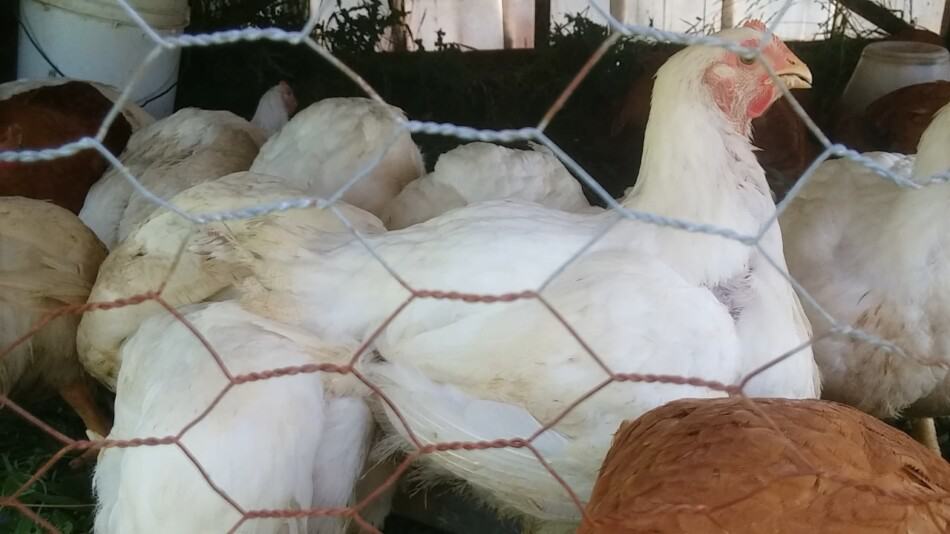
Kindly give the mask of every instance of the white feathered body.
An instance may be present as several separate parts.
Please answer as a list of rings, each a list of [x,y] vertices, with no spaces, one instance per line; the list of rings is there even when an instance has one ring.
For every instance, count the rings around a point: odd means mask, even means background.
[[[306,373],[241,383],[233,387],[181,440],[213,483],[245,510],[294,510],[348,506],[366,451],[366,434],[372,431],[370,412],[362,400],[333,393],[335,385],[355,379],[335,374]],[[98,501],[95,534],[228,532],[241,518],[240,514],[212,488],[177,445],[107,448],[101,452],[94,482]],[[115,409],[115,423],[109,438],[117,440],[175,435],[201,415],[229,382],[210,352],[184,324],[167,314],[149,318],[122,349],[124,365],[119,376]],[[224,302],[184,307],[181,314],[209,341],[232,376],[280,368],[323,363],[345,364],[354,348],[330,346],[301,331],[252,315],[233,303]],[[343,521],[338,518],[301,518],[247,520],[236,532],[243,534],[343,534]]]
[[[825,397],[851,404],[879,417],[894,417],[902,414],[930,416],[950,414],[950,377],[946,368],[923,362],[950,363],[950,337],[943,326],[950,309],[950,241],[941,224],[948,195],[947,185],[934,185],[917,190],[896,186],[859,163],[843,159],[824,163],[782,217],[783,231],[787,233],[786,252],[792,274],[839,324],[852,325],[900,347],[904,354],[840,334],[824,337],[815,344],[815,356],[822,369]],[[899,175],[916,181],[950,169],[950,106],[940,111],[922,136],[917,157],[883,153],[864,154]],[[816,334],[825,334],[831,326],[816,310],[808,309]]]
[[[288,84],[283,81],[268,90],[260,99],[254,114],[251,119],[251,123],[263,130],[268,137],[272,136],[284,126],[289,121],[290,117],[297,109],[297,103],[294,93]]]
[[[227,111],[212,111],[193,108],[185,108],[133,134],[120,158],[124,166],[151,193],[166,200],[191,186],[235,172],[247,170],[266,138],[264,132],[244,119]],[[90,190],[80,214],[81,218],[111,250],[126,238],[131,231],[157,207],[154,201],[140,194],[118,169],[110,169]]]
[[[810,399],[818,395],[819,385],[814,359],[805,344],[811,333],[793,288],[756,248],[723,238],[627,221],[615,222],[616,213],[575,214],[516,200],[476,203],[399,231],[365,237],[366,245],[346,234],[287,240],[263,253],[244,255],[254,274],[244,292],[247,303],[259,313],[303,325],[325,340],[363,342],[412,296],[392,274],[414,289],[499,295],[537,289],[555,312],[536,300],[472,303],[419,296],[407,304],[374,342],[385,363],[366,362],[367,370],[410,422],[415,435],[426,443],[527,437],[609,377],[564,325],[568,324],[607,367],[616,372],[686,376],[731,384],[786,352],[802,349],[748,382],[746,394]],[[709,101],[696,101],[692,79],[680,82],[659,76],[653,113],[664,120],[649,130],[640,180],[623,203],[627,208],[726,227],[745,235],[755,235],[776,209],[748,138],[735,130]],[[537,446],[584,500],[589,491],[618,423],[675,398],[724,395],[721,391],[683,385],[628,383],[611,385],[583,400]],[[426,455],[432,466],[466,480],[500,506],[550,521],[575,521],[579,513],[563,489],[526,449],[510,449]],[[773,224],[759,245],[779,269],[785,269],[780,230]],[[679,64],[707,59],[701,48],[678,58]],[[617,224],[577,259],[575,255],[607,226]],[[393,271],[387,271],[367,249],[368,245]],[[406,436],[396,417],[389,418],[397,433]],[[254,241],[244,241],[244,250],[255,250]]]
[[[163,299],[173,306],[202,302],[208,299],[226,297],[228,288],[251,272],[238,265],[217,261],[199,250],[209,243],[239,243],[256,235],[263,254],[269,254],[267,248],[285,236],[302,235],[319,236],[324,232],[335,233],[346,229],[332,212],[314,209],[298,209],[197,226],[175,213],[160,208],[146,218],[104,261],[90,295],[90,301],[108,301],[135,296],[158,289],[164,281]],[[124,340],[135,332],[141,322],[149,316],[166,313],[158,302],[150,301],[114,310],[102,310],[85,314],[79,327],[77,342],[81,361],[88,372],[113,389],[120,364],[118,349]],[[303,197],[304,193],[279,179],[247,172],[240,172],[189,188],[170,199],[175,206],[189,213],[218,212],[253,207],[271,202]],[[344,206],[341,211],[353,220],[362,217],[356,227],[366,231],[383,231],[382,223],[373,216],[355,208]]]
[[[400,192],[405,185],[425,172],[421,155],[410,134],[399,121],[406,118],[398,108],[363,98],[327,98],[300,111],[275,135],[264,145],[250,168],[252,172],[280,177],[313,195],[328,198],[362,172],[368,172],[341,197],[345,202],[379,215],[386,204]]]
[[[667,374],[731,385],[784,353],[804,346],[811,333],[796,296],[780,271],[785,268],[779,226],[770,226],[757,248],[722,237],[623,220],[616,213],[576,214],[522,200],[496,200],[462,207],[406,229],[387,233],[371,214],[343,203],[321,213],[333,218],[335,210],[352,223],[362,238],[324,220],[299,232],[272,217],[258,217],[252,231],[231,223],[189,242],[182,262],[194,262],[192,270],[228,281],[217,288],[202,282],[202,300],[240,294],[242,304],[258,316],[304,328],[325,342],[342,345],[373,344],[358,368],[382,388],[424,443],[528,437],[577,401],[584,400],[535,442],[536,447],[583,499],[587,497],[617,424],[667,401],[684,396],[722,396],[722,391],[689,384],[614,383],[587,397],[610,376],[592,359],[592,352],[614,373]],[[622,202],[627,209],[728,228],[741,235],[756,235],[776,210],[749,140],[721,112],[710,96],[697,91],[704,69],[721,51],[696,46],[670,60],[664,68],[689,77],[658,75],[651,125],[638,184]],[[300,188],[314,195],[313,175],[323,184],[344,183],[359,170],[340,165],[332,174],[307,159],[313,149],[321,165],[339,155],[371,165],[382,138],[412,142],[392,109],[366,104],[385,114],[386,121],[348,122],[330,100],[325,111],[313,106],[298,115],[263,148],[253,171],[306,182]],[[447,474],[468,481],[492,504],[548,521],[577,521],[579,511],[555,479],[523,448],[425,455],[432,474]],[[743,391],[754,396],[816,397],[820,389],[811,350],[806,347],[751,379]],[[373,179],[365,197],[355,188],[343,199],[375,213],[402,189],[403,180]],[[499,295],[538,290],[545,301],[508,295],[497,302],[464,302],[421,290]],[[293,124],[324,113],[351,135],[319,135],[323,130]],[[174,256],[169,245],[147,250],[129,249],[128,264]],[[397,155],[404,169],[421,168],[414,145]],[[387,411],[394,435],[407,437],[397,418]],[[105,354],[122,346],[123,334],[107,340]],[[142,243],[168,233],[155,228],[143,235]],[[759,35],[751,30],[736,30],[736,39]],[[133,346],[141,331],[121,349]],[[139,317],[124,336],[138,328]]]
[[[0,346],[2,351],[26,334],[48,313],[66,306],[84,304],[98,267],[107,252],[91,231],[70,211],[47,202],[19,197],[1,197],[0,202]],[[6,393],[63,387],[80,376],[81,368],[77,359],[75,339],[79,315],[65,314],[52,320],[7,354],[0,363],[0,391]]]
[[[430,219],[453,209],[477,202],[489,200],[520,199],[538,203],[545,206],[566,211],[579,212],[590,209],[579,184],[562,164],[545,146],[535,146],[533,150],[517,150],[489,143],[476,142],[460,146],[440,156],[432,173],[411,182],[387,205],[381,218],[389,229],[401,229]]]

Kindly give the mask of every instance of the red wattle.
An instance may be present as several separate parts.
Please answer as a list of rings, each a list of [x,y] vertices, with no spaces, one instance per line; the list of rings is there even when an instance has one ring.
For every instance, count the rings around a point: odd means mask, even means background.
[[[764,114],[770,105],[773,99],[775,88],[771,85],[766,85],[761,92],[752,99],[747,109],[747,115],[749,119],[754,119]]]

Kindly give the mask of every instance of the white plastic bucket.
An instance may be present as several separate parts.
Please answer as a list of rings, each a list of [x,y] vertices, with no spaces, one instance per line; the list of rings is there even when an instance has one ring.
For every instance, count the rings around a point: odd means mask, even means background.
[[[907,86],[941,80],[950,80],[950,52],[942,47],[928,43],[896,41],[882,41],[867,45],[864,49],[857,65],[841,97],[842,112],[848,116],[863,112],[867,106],[879,98],[891,92]]]
[[[26,29],[19,29],[17,78],[43,79],[59,77],[51,62],[68,78],[93,80],[123,88],[128,84],[147,55],[157,46],[114,0],[20,0],[20,17]],[[148,67],[136,84],[132,97],[137,103],[148,101],[143,107],[158,119],[173,113],[180,58],[180,49],[163,51]],[[190,15],[187,0],[128,0],[129,5],[161,36],[179,35],[187,25]]]

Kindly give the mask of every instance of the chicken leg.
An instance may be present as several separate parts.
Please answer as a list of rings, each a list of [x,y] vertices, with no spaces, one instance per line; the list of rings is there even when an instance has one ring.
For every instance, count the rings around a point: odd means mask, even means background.
[[[90,431],[102,436],[107,436],[111,429],[111,422],[96,404],[90,384],[85,377],[81,377],[76,380],[58,389],[59,394],[79,416]],[[89,449],[70,464],[75,467],[85,462],[98,453],[97,449]]]
[[[942,455],[937,437],[935,425],[933,418],[914,418],[910,420],[911,426],[910,435],[916,440],[940,456]]]

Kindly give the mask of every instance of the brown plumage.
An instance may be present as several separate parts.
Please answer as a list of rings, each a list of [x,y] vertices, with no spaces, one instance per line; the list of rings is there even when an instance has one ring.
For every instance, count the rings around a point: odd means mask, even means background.
[[[763,150],[756,153],[757,159],[765,171],[770,185],[779,198],[783,197],[805,170],[822,153],[822,147],[786,98],[781,98],[764,115],[753,121],[753,143]],[[795,89],[790,92],[810,117],[816,118],[816,110],[810,89]]]
[[[901,432],[857,410],[833,402],[809,400],[723,398],[719,399],[688,399],[671,402],[621,426],[606,457],[587,509],[588,516],[578,533],[591,534],[649,533],[654,534],[702,533],[707,534],[741,533],[918,534],[947,532],[950,520],[950,465]],[[765,413],[782,433],[777,433],[760,414]]]
[[[918,143],[923,132],[930,123],[934,113],[950,101],[950,81],[936,81],[907,86],[887,94],[872,102],[863,113],[853,118],[844,120],[839,124],[837,140],[860,152],[881,151],[908,154],[916,153]]]
[[[916,153],[917,142],[935,112],[950,100],[950,82],[939,81],[931,83],[924,83],[901,88],[885,95],[873,102],[862,112],[853,117],[837,117],[835,121],[834,140],[860,152],[881,151],[908,154]],[[940,35],[922,28],[910,27],[889,36],[884,40],[928,43],[942,47],[946,45]]]
[[[40,87],[17,94],[0,102],[0,149],[13,150],[54,148],[96,133],[114,103],[89,83],[73,81],[58,85]],[[19,196],[41,200],[48,200],[75,213],[79,212],[89,188],[99,179],[108,166],[108,162],[94,150],[88,149],[68,157],[42,162],[0,162],[0,196]],[[122,151],[131,133],[130,123],[120,114],[112,124],[103,143],[117,157]]]

